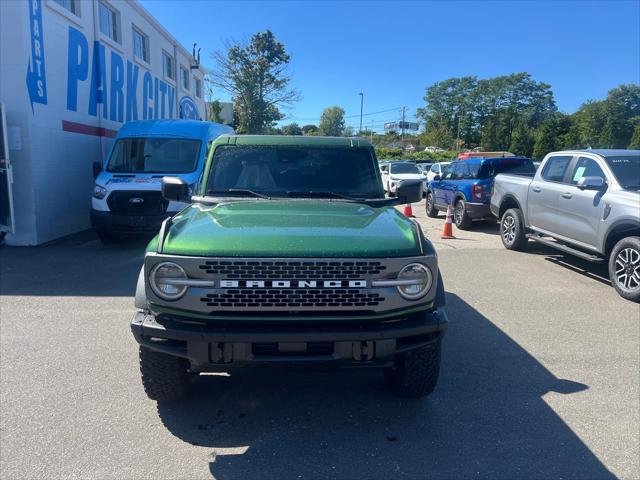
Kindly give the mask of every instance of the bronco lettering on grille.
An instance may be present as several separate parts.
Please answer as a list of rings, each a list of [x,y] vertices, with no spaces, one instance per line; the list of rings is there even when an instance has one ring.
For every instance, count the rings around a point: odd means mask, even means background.
[[[310,288],[367,288],[367,280],[277,280],[220,280],[220,288]]]

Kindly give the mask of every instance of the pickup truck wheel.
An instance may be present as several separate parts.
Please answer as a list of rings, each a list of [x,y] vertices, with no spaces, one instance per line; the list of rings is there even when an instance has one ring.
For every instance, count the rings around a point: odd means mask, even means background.
[[[410,398],[422,398],[432,393],[436,387],[439,375],[441,359],[441,341],[437,343],[411,351],[405,354],[398,355],[392,368],[384,371],[384,379],[387,386],[392,392],[401,397]]]
[[[466,211],[466,205],[463,199],[459,199],[455,204],[454,211],[454,220],[456,227],[462,230],[466,230],[470,229],[472,223],[472,219],[468,215]]]
[[[114,244],[118,242],[120,238],[119,235],[114,233],[99,230],[96,232],[102,244],[107,245]]]
[[[507,210],[503,215],[500,222],[500,232],[503,245],[510,250],[523,250],[526,248],[527,242],[521,210],[517,208],[513,208]]]
[[[439,213],[438,209],[436,208],[435,207],[433,193],[429,192],[426,197],[426,213],[428,217],[433,218],[437,218]]]
[[[190,391],[192,380],[192,375],[188,372],[189,362],[185,359],[157,352],[148,348],[140,346],[139,351],[140,370],[143,386],[148,397],[161,403],[169,403],[178,401],[187,397]]]
[[[640,237],[633,236],[625,238],[616,243],[612,251],[609,260],[609,275],[612,283],[619,295],[626,299],[640,303]]]

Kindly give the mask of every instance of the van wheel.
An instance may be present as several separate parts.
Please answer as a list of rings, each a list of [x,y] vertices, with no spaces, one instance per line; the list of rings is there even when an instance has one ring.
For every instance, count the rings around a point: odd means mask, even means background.
[[[609,275],[612,283],[619,295],[628,300],[640,303],[640,237],[635,236],[625,238],[616,243],[611,253],[609,260]]]
[[[435,207],[433,193],[429,192],[426,197],[426,213],[428,217],[433,218],[437,218],[439,213],[438,209]]]
[[[441,342],[439,341],[433,344],[397,356],[393,367],[389,369],[383,370],[385,383],[390,391],[401,397],[410,398],[422,398],[432,393],[435,389],[439,377],[441,358]]]
[[[119,235],[111,232],[101,231],[99,230],[96,232],[102,244],[107,245],[113,244],[117,243],[120,239]]]
[[[500,222],[500,232],[503,245],[510,250],[524,250],[527,244],[527,240],[521,210],[517,208],[513,208],[507,210],[503,215]]]
[[[455,204],[454,211],[454,220],[456,227],[462,230],[466,230],[470,229],[472,223],[472,219],[468,215],[466,211],[466,205],[463,199],[459,199]]]

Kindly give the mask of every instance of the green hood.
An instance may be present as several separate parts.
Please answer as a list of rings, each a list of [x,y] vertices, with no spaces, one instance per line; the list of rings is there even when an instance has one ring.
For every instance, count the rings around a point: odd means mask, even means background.
[[[241,257],[394,257],[420,255],[419,237],[411,221],[401,215],[394,207],[374,208],[362,204],[339,201],[305,200],[263,200],[239,201],[208,206],[201,204],[192,205],[174,217],[166,237],[162,253],[192,256]],[[150,251],[157,249],[157,238],[149,246]]]

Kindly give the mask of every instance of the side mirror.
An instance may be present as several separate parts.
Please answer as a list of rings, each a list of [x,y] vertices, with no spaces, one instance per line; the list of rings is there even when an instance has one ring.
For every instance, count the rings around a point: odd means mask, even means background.
[[[605,184],[603,177],[589,176],[584,177],[580,178],[577,184],[577,188],[581,190],[595,190],[597,191],[602,190]]]
[[[434,181],[438,181],[441,180],[441,176],[438,174],[436,174],[433,179]]]
[[[189,193],[189,186],[183,179],[176,177],[163,177],[161,190],[163,198],[170,201],[183,202],[189,202],[190,198]]]
[[[423,182],[419,180],[404,180],[399,183],[397,187],[396,195],[399,200],[401,204],[407,204],[420,202],[422,199],[423,186]]]
[[[92,166],[93,168],[93,176],[95,180],[98,177],[102,170],[102,164],[99,162],[95,161]]]

